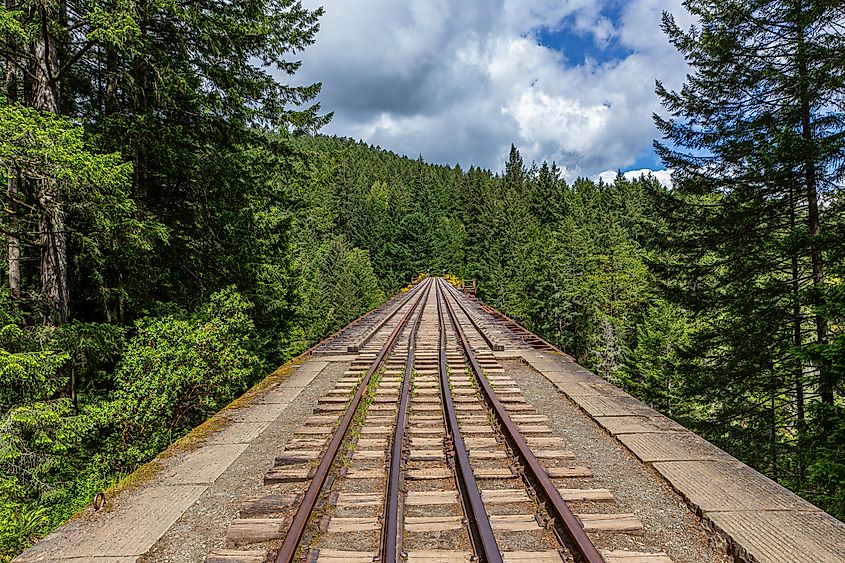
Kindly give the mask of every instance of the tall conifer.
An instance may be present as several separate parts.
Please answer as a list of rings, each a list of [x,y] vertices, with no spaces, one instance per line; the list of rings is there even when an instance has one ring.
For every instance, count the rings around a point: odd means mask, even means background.
[[[672,282],[682,302],[709,321],[695,336],[694,351],[698,392],[713,399],[715,427],[710,435],[722,437],[734,451],[761,466],[763,458],[770,474],[777,477],[793,459],[780,459],[795,443],[789,439],[795,432],[780,432],[783,425],[801,430],[806,383],[824,403],[833,403],[835,383],[828,365],[820,361],[808,362],[802,349],[812,342],[826,343],[829,327],[821,310],[825,255],[832,241],[824,238],[824,196],[839,191],[845,148],[843,112],[842,5],[826,0],[756,0],[752,2],[710,0],[683,4],[700,22],[688,31],[680,28],[671,15],[664,14],[663,27],[673,45],[683,54],[692,70],[680,92],[668,90],[658,81],[657,92],[670,117],[654,117],[667,143],[656,143],[657,152],[674,171],[675,191],[668,199],[672,228],[666,239],[679,258],[672,272]],[[767,444],[764,451],[751,444]]]

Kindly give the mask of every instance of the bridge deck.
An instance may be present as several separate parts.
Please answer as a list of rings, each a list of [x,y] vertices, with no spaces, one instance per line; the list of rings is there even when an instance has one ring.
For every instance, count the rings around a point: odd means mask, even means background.
[[[595,530],[588,532],[609,562],[722,561],[721,548],[738,560],[768,562],[837,562],[845,560],[845,525],[634,398],[575,364],[569,357],[548,350],[546,345],[467,298],[467,327],[474,322],[489,338],[485,370],[514,380],[507,393],[522,394],[539,421],[545,418],[551,433],[532,438],[533,444],[562,440],[577,465],[560,465],[557,470],[571,475],[555,481],[589,530],[603,513],[629,514],[641,527],[633,533]],[[21,555],[16,561],[109,562],[160,561],[263,561],[272,554],[272,543],[255,541],[245,547],[232,539],[232,524],[269,501],[283,502],[291,488],[264,485],[265,475],[286,442],[293,439],[307,448],[309,441],[300,435],[303,422],[341,386],[343,378],[370,360],[394,313],[405,305],[401,296],[268,378],[256,391],[225,410],[156,460],[155,473],[107,501],[106,508],[96,513],[90,508]],[[253,518],[247,535],[264,531],[274,538],[284,522],[276,518]],[[456,556],[456,550],[428,554],[445,562]],[[321,560],[332,561],[332,540],[327,538]],[[533,414],[527,414],[522,428],[531,428]],[[582,465],[589,465],[587,474],[578,474]],[[522,557],[514,550],[510,559]]]

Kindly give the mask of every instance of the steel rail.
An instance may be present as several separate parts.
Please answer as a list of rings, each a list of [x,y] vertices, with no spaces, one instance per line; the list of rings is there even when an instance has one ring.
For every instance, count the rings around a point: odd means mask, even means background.
[[[456,460],[456,479],[464,504],[464,510],[467,515],[471,538],[475,552],[482,562],[495,563],[502,563],[503,559],[492,529],[491,524],[482,499],[480,490],[473,474],[467,449],[460,430],[448,379],[446,349],[446,325],[442,304],[445,300],[439,284],[435,281],[439,327],[439,368],[440,384],[444,413]]]
[[[567,357],[572,358],[570,356],[551,343],[527,329],[524,326],[507,315],[485,303],[476,297],[473,297],[480,307],[497,320],[504,323],[507,328],[517,337],[533,348],[540,350],[547,350],[557,352]],[[524,338],[526,334],[531,336],[534,341],[538,341],[543,344],[543,348],[539,348]],[[506,323],[510,323],[516,327],[520,332],[514,331],[511,327],[507,327]]]
[[[464,308],[464,313],[478,333],[481,335],[490,350],[495,351],[504,351],[504,345],[494,343],[482,330],[475,319],[467,313]],[[446,285],[449,293],[456,292],[458,291],[447,282]]]
[[[410,398],[417,336],[431,288],[430,285],[422,298],[418,313],[408,338],[408,347],[405,366],[404,376],[400,393],[400,402],[391,449],[388,479],[388,487],[385,504],[381,552],[381,561],[388,563],[395,563],[400,560],[401,541],[400,536],[401,531],[399,507],[403,441],[407,425],[407,414]]]
[[[310,516],[316,504],[329,472],[342,443],[348,431],[355,413],[367,388],[372,377],[381,365],[397,339],[399,334],[413,314],[421,298],[418,298],[392,332],[367,371],[332,438],[326,451],[292,520],[282,545],[275,559],[275,563],[289,563],[293,560]],[[400,307],[407,303],[408,298]],[[417,291],[414,295],[421,293]]]
[[[405,297],[389,315],[377,324],[375,328],[371,331],[355,346],[347,346],[347,352],[352,353],[358,353],[373,337],[377,333],[391,320],[406,303],[410,300],[411,296],[416,294],[418,289],[424,284],[419,284],[411,288],[407,293]]]
[[[487,401],[491,405],[503,431],[513,446],[515,451],[522,461],[530,478],[539,485],[541,494],[547,498],[546,507],[559,524],[582,558],[590,563],[604,563],[604,559],[587,535],[583,528],[532,451],[526,440],[510,417],[484,374],[477,360],[466,335],[458,320],[454,310],[448,300],[444,300],[466,357]],[[435,283],[445,283],[437,279]]]

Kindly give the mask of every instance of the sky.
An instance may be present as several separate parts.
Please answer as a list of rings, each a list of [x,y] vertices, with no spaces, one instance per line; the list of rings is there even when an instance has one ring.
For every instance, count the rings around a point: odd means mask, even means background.
[[[657,134],[651,115],[660,108],[653,89],[656,77],[672,88],[680,88],[688,68],[659,28],[662,10],[670,11],[683,26],[690,22],[679,0],[303,0],[305,7],[325,7],[316,42],[299,55],[303,64],[296,78],[303,83],[323,82],[319,100],[324,112],[334,112],[334,119],[321,132],[355,138],[415,158],[420,154],[427,162],[502,170],[512,142],[527,162],[555,161],[569,180],[578,176],[612,178],[618,169],[633,174],[655,169],[660,179],[668,182],[668,175],[651,147]]]

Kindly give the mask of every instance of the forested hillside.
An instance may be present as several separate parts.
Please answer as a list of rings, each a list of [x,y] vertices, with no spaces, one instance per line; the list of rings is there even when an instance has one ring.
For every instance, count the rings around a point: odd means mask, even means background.
[[[583,178],[567,183],[554,163],[527,163],[512,146],[503,171],[433,165],[352,140],[317,134],[330,117],[314,101],[320,85],[293,86],[298,53],[314,40],[320,14],[290,0],[194,4],[158,2],[9,2],[0,11],[4,48],[4,88],[0,103],[0,172],[4,185],[0,239],[4,280],[0,290],[0,561],[10,558],[231,401],[279,365],[379,303],[423,271],[479,280],[479,296],[574,356],[578,361],[839,517],[845,517],[845,282],[845,220],[843,190],[842,36],[823,32],[832,3],[791,11],[768,1],[765,21],[732,10],[699,10],[705,31],[685,32],[667,16],[663,28],[698,72],[681,94],[657,87],[668,115],[657,119],[666,143],[657,149],[675,176],[672,190],[651,177],[602,183]],[[761,43],[784,54],[774,62],[756,54]]]
[[[567,184],[552,163],[526,165],[512,147],[503,174],[427,165],[347,140],[302,136],[295,141],[312,167],[311,204],[304,225],[323,225],[307,239],[331,240],[367,250],[372,269],[388,293],[420,270],[478,279],[480,296],[575,356],[578,361],[835,514],[843,513],[843,411],[839,400],[843,374],[838,323],[843,313],[839,270],[842,264],[841,199],[834,197],[820,204],[829,234],[824,240],[831,270],[822,297],[831,326],[829,341],[820,345],[815,337],[811,256],[807,248],[805,205],[795,204],[791,222],[788,208],[755,199],[736,201],[749,194],[667,190],[652,177],[629,181],[620,175],[611,185],[583,179]],[[822,357],[836,400],[825,399],[817,365]]]
[[[307,239],[363,249],[364,270],[374,272],[384,291],[393,291],[418,272],[449,273],[479,282],[479,296],[567,351],[581,363],[833,513],[845,516],[845,414],[841,400],[843,368],[841,325],[843,315],[841,194],[833,191],[818,206],[827,234],[822,240],[829,271],[823,286],[814,287],[806,200],[787,190],[780,200],[746,191],[727,192],[722,185],[665,188],[652,176],[630,181],[619,175],[611,185],[582,178],[567,184],[553,163],[526,164],[512,146],[503,173],[429,165],[348,140],[323,137],[297,137],[294,142],[310,165],[309,205],[298,215],[299,231],[309,233]],[[814,336],[819,315],[830,323],[829,339],[822,343]]]

